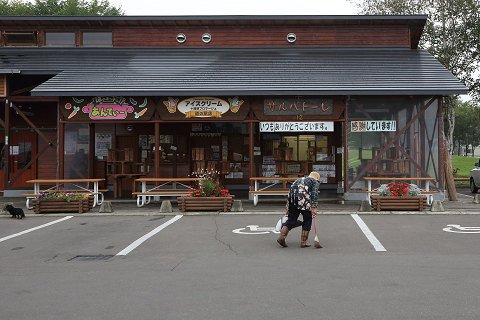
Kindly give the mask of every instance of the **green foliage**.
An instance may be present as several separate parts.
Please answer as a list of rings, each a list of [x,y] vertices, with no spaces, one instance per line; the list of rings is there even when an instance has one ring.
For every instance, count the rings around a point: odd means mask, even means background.
[[[480,107],[470,102],[459,102],[455,108],[455,115],[456,121],[454,135],[454,140],[457,145],[470,145],[476,146],[480,145]]]
[[[54,191],[56,192],[48,192],[42,193],[39,197],[39,199],[48,200],[59,200],[66,201],[68,202],[82,199],[86,199],[88,198],[88,194],[84,193],[67,193],[59,191]]]
[[[84,0],[36,0],[33,4],[28,1],[16,0],[0,0],[0,15],[9,15],[48,16],[52,15],[67,16],[90,16],[94,15],[105,16],[114,16],[123,15],[123,11],[120,7],[116,7],[110,4],[108,0],[94,0],[90,1]]]
[[[214,193],[216,189],[216,183],[214,180],[206,179],[208,180],[201,181],[200,184],[200,190],[202,194],[202,196],[208,197],[214,195]]]
[[[357,6],[362,14],[386,15],[397,14],[428,14],[429,17],[420,43],[421,47],[426,49],[457,77],[465,83],[474,99],[480,102],[480,75],[477,71],[480,67],[480,1],[476,0],[348,0]]]

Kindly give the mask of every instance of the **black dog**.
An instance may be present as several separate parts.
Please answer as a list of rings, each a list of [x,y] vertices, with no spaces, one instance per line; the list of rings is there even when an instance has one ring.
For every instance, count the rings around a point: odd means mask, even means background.
[[[26,217],[25,216],[23,209],[19,208],[16,208],[9,204],[5,206],[4,210],[8,211],[12,216],[12,218],[22,219]]]

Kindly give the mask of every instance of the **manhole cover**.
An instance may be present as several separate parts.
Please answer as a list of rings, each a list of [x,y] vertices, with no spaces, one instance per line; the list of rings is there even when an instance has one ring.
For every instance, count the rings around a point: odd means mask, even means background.
[[[112,255],[78,255],[68,260],[69,261],[105,261],[110,259],[114,256]]]

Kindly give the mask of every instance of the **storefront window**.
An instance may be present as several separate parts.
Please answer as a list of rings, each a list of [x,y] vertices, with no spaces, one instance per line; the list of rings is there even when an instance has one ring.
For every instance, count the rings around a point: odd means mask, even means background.
[[[331,133],[303,134],[280,133],[261,133],[261,148],[257,151],[257,155],[261,154],[261,159],[255,159],[255,163],[259,164],[258,172],[259,176],[270,177],[294,177],[306,175],[313,170],[319,172],[321,183],[337,183],[334,140],[335,134]]]
[[[68,179],[79,178],[89,178],[89,124],[65,124],[65,135],[64,139],[65,143],[64,150],[64,177]]]
[[[435,98],[408,97],[377,97],[373,98],[363,97],[350,98],[347,104],[348,120],[348,190],[360,190],[366,188],[366,182],[362,178],[368,176],[381,177],[432,177],[439,181],[438,160],[438,122],[437,118],[438,102]]]

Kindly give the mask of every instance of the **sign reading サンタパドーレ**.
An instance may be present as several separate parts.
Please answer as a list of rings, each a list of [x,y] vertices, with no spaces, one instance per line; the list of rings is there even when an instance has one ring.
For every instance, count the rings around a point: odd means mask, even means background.
[[[333,99],[328,98],[307,98],[300,97],[296,98],[268,98],[264,99],[264,114],[267,115],[331,115],[333,112]]]

